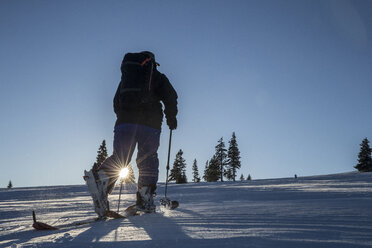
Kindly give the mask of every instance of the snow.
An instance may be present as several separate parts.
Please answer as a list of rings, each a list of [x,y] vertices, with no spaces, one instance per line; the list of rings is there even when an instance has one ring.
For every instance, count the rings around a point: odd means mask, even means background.
[[[341,174],[307,177],[245,181],[241,182],[193,183],[181,185],[170,184],[168,189],[169,197],[173,200],[179,200],[181,205],[175,210],[158,209],[157,213],[72,227],[53,231],[37,231],[32,228],[32,210],[35,210],[39,221],[55,225],[63,224],[90,219],[95,217],[90,196],[85,185],[28,188],[0,189],[0,247],[160,247],[164,248],[203,247],[312,247],[372,247],[372,173],[363,173],[354,172]],[[121,200],[121,210],[135,201],[135,186],[129,185],[125,190]],[[110,199],[112,209],[117,210],[119,187],[117,187]],[[156,200],[161,198],[164,192],[164,186],[160,183]]]

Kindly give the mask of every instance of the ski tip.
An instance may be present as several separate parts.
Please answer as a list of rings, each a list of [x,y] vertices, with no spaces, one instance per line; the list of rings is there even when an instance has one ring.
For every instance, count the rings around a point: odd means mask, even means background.
[[[54,227],[44,223],[40,222],[34,222],[32,226],[33,226],[34,229],[39,230],[56,230],[59,228]]]
[[[40,222],[39,223],[36,219],[36,215],[34,210],[32,211],[33,221],[33,225],[32,225],[34,229],[39,230],[56,230],[59,228],[54,227],[44,223]]]
[[[84,172],[83,178],[86,182],[88,178],[89,180],[89,172],[85,170],[84,171]]]
[[[36,217],[34,209],[32,212],[33,220],[34,224],[36,221]]]

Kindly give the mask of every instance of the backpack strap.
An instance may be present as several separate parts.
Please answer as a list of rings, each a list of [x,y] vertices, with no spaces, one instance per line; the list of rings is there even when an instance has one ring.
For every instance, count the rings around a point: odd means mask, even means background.
[[[151,58],[148,58],[144,60],[141,64],[141,66],[144,66],[147,62],[151,61]]]
[[[151,88],[152,76],[153,71],[153,67],[154,63],[151,63],[151,68],[149,80],[149,85],[148,83],[149,87],[148,89],[150,92]],[[145,59],[141,64],[141,66],[143,66],[147,63],[153,60],[150,56],[149,58]]]

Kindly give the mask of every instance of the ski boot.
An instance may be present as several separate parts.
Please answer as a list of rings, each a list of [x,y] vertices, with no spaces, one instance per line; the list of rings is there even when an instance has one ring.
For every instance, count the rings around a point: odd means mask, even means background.
[[[156,189],[156,185],[152,185],[148,186],[142,186],[138,188],[137,194],[136,209],[141,212],[150,213],[154,213],[156,209],[156,206],[154,202],[154,195],[156,195],[155,191]]]
[[[89,172],[85,171],[84,180],[85,180],[88,187],[88,189],[93,199],[94,207],[95,211],[98,215],[99,217],[97,218],[102,219],[106,218],[106,212],[109,211],[108,193],[110,192],[109,184],[110,180],[109,178],[103,170],[95,171],[90,170]]]

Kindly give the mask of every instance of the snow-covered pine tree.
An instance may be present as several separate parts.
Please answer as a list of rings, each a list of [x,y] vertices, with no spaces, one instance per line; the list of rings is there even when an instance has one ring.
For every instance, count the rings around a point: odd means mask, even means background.
[[[243,174],[241,174],[240,179],[240,181],[244,181],[245,179]]]
[[[97,153],[96,161],[93,166],[93,170],[98,169],[101,165],[106,159],[108,156],[106,145],[106,141],[104,139],[101,144]]]
[[[10,189],[13,187],[12,183],[13,182],[9,181],[7,188]]]
[[[369,140],[366,138],[365,137],[360,145],[361,146],[360,151],[358,155],[358,163],[354,168],[358,169],[358,171],[363,172],[367,172],[372,171],[372,162],[371,153],[372,151],[369,145]]]
[[[208,165],[206,168],[204,179],[208,182],[215,182],[219,180],[220,178],[220,167],[219,162],[216,157],[216,155],[214,155],[211,160],[210,160]]]
[[[228,180],[232,180],[235,181],[237,170],[241,168],[240,156],[240,152],[238,148],[238,144],[237,144],[235,132],[233,132],[231,140],[229,142],[229,146],[227,154],[227,169],[225,175]]]
[[[215,148],[216,153],[215,154],[215,159],[218,164],[220,174],[219,178],[223,183],[223,177],[225,173],[225,169],[227,156],[227,150],[225,149],[225,145],[223,141],[223,138],[221,137],[217,144]]]
[[[174,181],[178,184],[181,183],[185,183],[187,182],[186,171],[186,163],[184,158],[182,157],[183,153],[182,149],[180,149],[176,155],[176,157],[168,179],[170,181]]]
[[[193,182],[200,182],[200,178],[197,164],[197,160],[195,158],[194,160],[192,169],[193,173]]]

